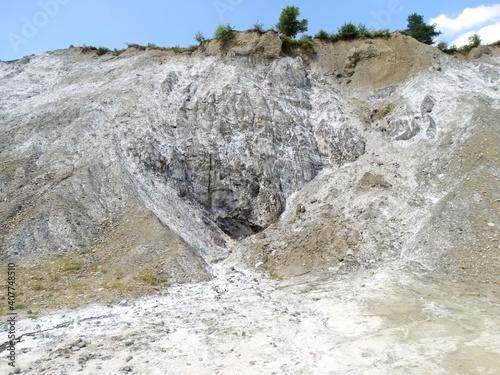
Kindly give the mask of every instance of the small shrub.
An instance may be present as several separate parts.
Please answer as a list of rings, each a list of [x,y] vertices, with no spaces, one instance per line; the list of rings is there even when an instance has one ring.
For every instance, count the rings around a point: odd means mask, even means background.
[[[255,23],[254,23],[251,30],[256,31],[260,33],[264,33],[265,32],[263,23],[262,23],[258,21]]]
[[[331,42],[335,42],[341,39],[340,35],[337,33],[332,33],[331,35],[330,33],[329,40]]]
[[[186,49],[181,47],[177,45],[177,46],[170,47],[173,52],[177,54],[180,53],[184,52]]]
[[[224,44],[230,41],[234,36],[234,29],[228,24],[226,25],[219,25],[216,30],[214,34],[214,38],[220,41]]]
[[[99,47],[91,46],[87,46],[85,43],[81,48],[81,52],[83,53],[87,53],[94,52],[99,56],[101,56],[111,51],[110,50],[110,49],[106,47],[101,46]]]
[[[139,50],[142,51],[146,50],[147,47],[142,45],[140,45],[136,43],[126,43],[128,49],[129,48],[134,48]]]
[[[311,40],[312,40],[312,36],[304,34],[301,37],[298,41],[301,47],[306,48],[312,45]]]
[[[439,50],[444,52],[444,51],[448,50],[448,44],[445,42],[439,42],[437,46],[437,47]]]
[[[358,28],[358,33],[360,38],[371,38],[372,36],[372,34],[370,30],[363,24],[359,24]]]
[[[479,35],[477,34],[475,34],[470,37],[469,38],[469,44],[462,47],[461,47],[459,51],[463,54],[467,54],[473,49],[480,46],[482,41]]]
[[[358,29],[354,24],[350,23],[346,23],[342,26],[341,26],[338,32],[338,36],[342,39],[354,39],[360,36],[359,30]]]
[[[122,54],[125,50],[123,49],[119,50],[115,48],[114,47],[113,54],[116,56],[118,56]]]
[[[193,52],[199,48],[199,45],[192,45],[188,47],[181,47],[177,45],[178,46],[174,46],[168,49],[176,54],[187,52]]]
[[[470,45],[474,48],[478,47],[481,45],[482,41],[479,35],[477,34],[475,34],[470,37],[469,38],[469,45]]]
[[[155,275],[149,272],[143,271],[137,275],[137,279],[151,286],[157,286],[163,282],[162,280],[161,280]]]
[[[100,47],[97,48],[96,53],[99,56],[101,56],[111,51],[110,50],[109,48],[100,46]]]
[[[327,40],[331,42],[335,42],[339,40],[346,40],[360,38],[381,38],[388,39],[391,34],[388,29],[374,30],[376,31],[370,30],[363,24],[356,26],[351,23],[346,23],[339,29],[338,33],[334,33],[330,34],[323,30],[320,30],[315,36],[315,38],[323,40]]]
[[[371,32],[371,38],[380,38],[389,39],[391,35],[391,33],[389,29],[381,29],[379,30],[378,30]]]
[[[325,30],[321,29],[318,33],[315,34],[314,38],[322,40],[329,40],[331,35],[327,32]]]
[[[196,41],[200,44],[201,44],[205,41],[205,37],[203,35],[201,31],[197,31],[195,34],[195,37],[194,37]]]
[[[497,41],[493,43],[490,44],[490,46],[495,46],[493,47],[500,46],[500,40],[498,41]]]
[[[461,52],[459,48],[458,49],[454,43],[453,45],[449,46],[445,49],[444,48],[443,52],[450,55],[457,53],[459,53]]]
[[[97,51],[97,47],[93,46],[87,46],[85,43],[81,48],[82,52],[85,53],[91,52],[93,51]]]
[[[162,47],[157,45],[153,43],[148,43],[147,47],[145,48],[148,50],[155,50],[166,51],[170,49],[166,47]]]
[[[474,48],[471,45],[466,45],[462,46],[459,50],[459,52],[463,54],[467,54]]]
[[[309,49],[313,47],[313,45],[311,41],[311,37],[307,35],[303,35],[300,39],[296,40],[288,36],[281,35],[283,36],[280,37],[282,41],[282,47],[284,51],[290,51],[296,49],[296,48]]]

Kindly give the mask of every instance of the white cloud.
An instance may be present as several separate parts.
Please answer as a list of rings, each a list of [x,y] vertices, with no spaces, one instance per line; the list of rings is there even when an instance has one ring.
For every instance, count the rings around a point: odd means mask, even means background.
[[[500,22],[495,23],[497,24],[490,25],[485,27],[478,31],[478,33],[481,37],[483,41],[483,43],[488,44],[496,42],[500,40]]]
[[[475,8],[466,8],[461,14],[454,18],[449,17],[448,15],[442,14],[437,17],[430,20],[430,23],[437,25],[436,29],[442,32],[445,38],[451,38],[461,33],[469,31],[473,28],[477,28],[482,26],[500,21],[500,4],[495,4],[490,6],[486,6],[482,5]]]
[[[469,31],[462,34],[457,37],[449,44],[451,45],[455,45],[458,47],[469,44],[469,37],[477,33],[481,38],[483,44],[490,44],[500,40],[500,22],[494,23],[496,24],[486,26],[476,31]]]

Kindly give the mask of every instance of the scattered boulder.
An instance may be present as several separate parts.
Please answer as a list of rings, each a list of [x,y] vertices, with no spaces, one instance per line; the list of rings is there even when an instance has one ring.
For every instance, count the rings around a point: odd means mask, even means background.
[[[360,180],[358,185],[362,187],[368,187],[375,188],[373,187],[389,188],[392,186],[386,181],[384,179],[381,175],[372,173],[370,172],[366,172]]]
[[[388,136],[396,140],[409,140],[416,136],[420,132],[420,127],[416,119],[412,118],[405,117],[401,118],[396,118],[388,119],[386,124],[383,124],[379,129]]]
[[[437,126],[436,122],[430,115],[426,115],[425,118],[428,122],[429,123],[428,127],[426,131],[426,136],[431,139],[434,139],[436,136],[437,130]]]
[[[422,117],[423,117],[427,114],[432,112],[435,104],[435,100],[431,95],[427,95],[424,99],[421,105],[420,110]]]

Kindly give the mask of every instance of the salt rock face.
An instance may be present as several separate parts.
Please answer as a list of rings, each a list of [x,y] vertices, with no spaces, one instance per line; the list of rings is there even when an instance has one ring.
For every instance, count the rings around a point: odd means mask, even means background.
[[[270,63],[261,85],[257,85],[247,77],[233,76],[231,81],[212,87],[205,82],[192,82],[183,92],[182,103],[171,116],[171,120],[163,125],[166,129],[175,129],[168,138],[157,142],[154,138],[147,141],[137,139],[137,157],[144,167],[164,177],[168,185],[179,192],[180,196],[197,201],[210,212],[218,226],[232,238],[240,238],[260,231],[276,221],[282,212],[286,198],[316,176],[333,154],[345,161],[354,160],[364,153],[364,141],[347,124],[338,129],[327,122],[316,128],[307,120],[313,105],[305,94],[312,89],[302,58],[284,58]],[[170,74],[161,86],[175,87],[178,77]]]
[[[1,216],[6,229],[2,234],[2,244],[9,254],[47,254],[69,251],[100,240],[108,228],[114,228],[122,215],[128,215],[133,202],[138,202],[154,213],[163,223],[180,236],[209,263],[223,257],[230,239],[239,239],[263,230],[278,220],[285,208],[286,199],[316,177],[323,168],[354,160],[364,153],[365,140],[343,114],[343,104],[337,100],[328,100],[327,109],[315,99],[316,87],[301,56],[269,59],[278,47],[277,34],[269,32],[258,37],[251,33],[237,36],[235,42],[239,52],[218,50],[218,56],[203,51],[190,55],[163,56],[157,51],[142,52],[131,50],[118,57],[85,55],[75,50],[60,51],[2,64],[1,79],[5,82],[1,106],[4,135],[2,139],[2,160],[14,160],[3,164],[2,197],[9,200]],[[250,52],[241,50],[249,37]]]
[[[189,281],[190,270],[196,270],[197,280],[206,279],[222,259],[255,268],[256,264],[284,275],[297,275],[319,267],[335,269],[345,264],[371,267],[376,262],[399,257],[421,260],[431,248],[431,261],[439,264],[445,248],[438,243],[442,235],[432,235],[431,217],[439,218],[440,203],[460,181],[486,181],[494,190],[498,156],[498,52],[492,48],[492,62],[463,63],[401,34],[382,40],[329,43],[312,41],[315,53],[281,52],[277,33],[246,32],[222,47],[218,41],[204,42],[196,52],[181,54],[165,51],[128,50],[119,56],[84,54],[78,48],[52,52],[0,64],[0,202],[0,246],[3,257],[22,257],[69,252],[93,245],[113,253],[118,240],[123,254],[160,254],[165,272],[176,282]],[[492,212],[497,196],[488,193],[468,224],[484,218],[499,227]],[[466,195],[471,202],[487,188],[473,183]],[[485,248],[494,246],[490,226],[482,238]],[[469,247],[458,242],[451,250],[460,256]],[[430,238],[427,242],[418,242],[417,231]],[[156,235],[143,235],[155,222]],[[467,175],[479,165],[477,179]],[[449,223],[458,213],[450,207]],[[145,216],[142,226],[134,218]]]

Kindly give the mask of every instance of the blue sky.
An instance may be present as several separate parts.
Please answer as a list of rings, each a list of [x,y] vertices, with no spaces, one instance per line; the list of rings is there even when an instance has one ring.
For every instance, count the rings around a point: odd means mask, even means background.
[[[440,39],[453,43],[466,42],[471,33],[480,32],[483,40],[492,42],[500,39],[500,2],[467,0],[446,1],[388,0],[329,1],[299,0],[141,0],[0,0],[0,60],[18,59],[24,56],[67,47],[72,44],[78,46],[85,44],[120,49],[125,47],[125,43],[154,44],[165,46],[186,46],[195,44],[194,33],[199,30],[209,39],[218,24],[229,24],[239,30],[249,29],[257,20],[263,23],[265,28],[270,28],[276,23],[283,8],[289,4],[300,7],[301,17],[309,19],[309,34],[314,35],[320,28],[331,32],[336,31],[345,22],[363,23],[372,28],[387,28],[392,31],[405,29],[407,16],[414,12],[423,15],[427,23],[435,22],[446,31]]]

